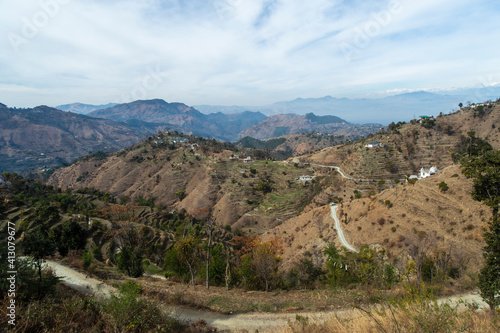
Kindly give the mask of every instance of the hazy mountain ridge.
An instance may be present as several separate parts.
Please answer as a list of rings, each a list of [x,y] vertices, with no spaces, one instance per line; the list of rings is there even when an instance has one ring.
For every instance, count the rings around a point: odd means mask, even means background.
[[[117,103],[110,103],[102,105],[95,105],[80,103],[73,103],[69,104],[61,105],[54,107],[62,111],[77,113],[82,114],[87,114],[93,111],[108,108],[117,105]]]
[[[457,109],[458,103],[468,104],[466,102],[477,103],[490,99],[496,100],[500,94],[500,89],[488,87],[457,90],[455,95],[452,91],[444,93],[438,93],[423,91],[412,92],[379,98],[337,98],[330,96],[318,98],[297,98],[293,100],[277,102],[269,105],[257,106],[230,106],[198,105],[194,107],[203,112],[219,112],[230,113],[242,110],[259,111],[269,116],[292,113],[302,115],[309,113],[313,113],[320,116],[333,114],[354,123],[378,123],[387,124],[393,121],[408,121],[422,114],[438,116],[441,112],[448,113]]]
[[[209,136],[229,141],[234,140],[242,130],[266,118],[266,116],[258,112],[252,112],[248,111],[237,114],[226,115],[221,113],[208,114],[208,115],[202,113],[197,110],[182,103],[169,103],[159,99],[153,100],[141,100],[129,103],[117,105],[106,109],[93,111],[88,115],[93,117],[109,119],[117,121],[126,121],[134,119],[146,122],[165,124],[165,126],[176,126],[183,132],[187,134],[194,134],[200,136]]]

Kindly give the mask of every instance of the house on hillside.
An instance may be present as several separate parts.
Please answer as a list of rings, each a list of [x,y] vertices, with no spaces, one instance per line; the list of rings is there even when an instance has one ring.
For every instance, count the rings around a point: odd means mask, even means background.
[[[371,148],[380,147],[384,146],[384,144],[379,142],[372,142],[365,144],[366,149],[367,148]]]
[[[185,143],[189,141],[185,138],[179,137],[175,138],[168,140],[173,143]]]
[[[249,156],[244,159],[243,160],[244,163],[248,163],[253,162],[253,161],[252,157]]]
[[[314,178],[313,177],[308,175],[302,175],[304,176],[300,176],[299,179],[299,180],[303,182],[310,181]]]
[[[432,175],[437,174],[435,173],[439,172],[438,168],[435,166],[433,166],[429,169],[425,169],[422,167],[418,176],[418,179],[423,179],[431,176]]]
[[[426,120],[435,118],[432,116],[422,115],[420,116],[419,117],[419,123],[421,123]]]

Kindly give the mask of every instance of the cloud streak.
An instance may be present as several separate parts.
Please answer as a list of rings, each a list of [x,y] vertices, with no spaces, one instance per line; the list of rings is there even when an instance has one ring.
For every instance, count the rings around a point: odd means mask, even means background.
[[[495,81],[500,81],[498,34],[500,23],[497,19],[500,9],[496,2],[483,0],[385,1],[298,0],[278,1],[267,0],[159,1],[154,0],[138,1],[29,0],[20,2],[6,1],[0,3],[0,50],[0,101],[13,106],[54,105],[78,101],[96,104],[118,101],[141,83],[148,74],[147,68],[159,69],[162,79],[143,97],[185,102],[189,104],[225,104],[258,105],[299,97],[317,97],[326,95],[353,97],[393,90],[413,90],[421,87],[445,89],[482,83],[480,77],[491,77]],[[39,30],[29,38],[22,34],[29,21]],[[13,47],[12,34],[23,38],[27,41]],[[348,58],[341,45],[352,45],[353,51]],[[53,8],[53,16],[43,8]],[[43,25],[43,12],[49,19]]]

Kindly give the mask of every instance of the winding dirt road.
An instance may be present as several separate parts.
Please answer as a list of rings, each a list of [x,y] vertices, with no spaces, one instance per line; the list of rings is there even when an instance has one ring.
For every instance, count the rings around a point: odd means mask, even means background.
[[[208,324],[223,332],[227,332],[247,330],[252,333],[257,330],[260,332],[272,332],[274,333],[282,328],[287,327],[289,322],[295,321],[297,316],[307,317],[310,323],[322,323],[333,317],[344,318],[353,318],[363,315],[360,311],[353,308],[315,312],[266,313],[254,313],[227,315],[205,310],[199,310],[177,306],[169,306],[165,305],[163,308],[165,312],[175,317],[184,322],[191,322],[201,319],[205,320]],[[109,297],[110,293],[117,290],[102,281],[88,277],[84,274],[54,261],[47,261],[44,265],[52,269],[56,275],[63,278],[63,283],[70,287],[80,291],[100,297]],[[469,303],[476,303],[480,309],[488,308],[487,304],[483,302],[480,296],[476,293],[469,293],[471,294],[458,295],[438,300],[439,304],[447,302],[451,305],[455,305],[460,304],[462,300]]]
[[[353,247],[353,246],[348,243],[341,227],[340,221],[338,218],[337,214],[337,210],[338,206],[334,203],[330,203],[331,215],[332,217],[335,221],[335,227],[337,231],[337,233],[341,242],[344,247],[353,252],[359,253],[360,252]]]

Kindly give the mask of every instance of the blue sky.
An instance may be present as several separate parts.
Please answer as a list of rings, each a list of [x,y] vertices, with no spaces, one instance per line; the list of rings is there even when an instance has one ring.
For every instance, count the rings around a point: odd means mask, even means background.
[[[54,105],[76,102],[99,104],[157,98],[189,104],[260,105],[303,97],[375,97],[418,90],[445,91],[468,87],[500,84],[500,5],[498,1],[468,0],[373,1],[309,0],[270,1],[262,0],[165,1],[153,0],[134,1],[52,0],[1,0],[0,6],[0,102],[10,106],[25,107],[43,104]]]

